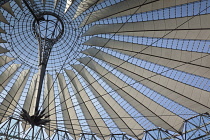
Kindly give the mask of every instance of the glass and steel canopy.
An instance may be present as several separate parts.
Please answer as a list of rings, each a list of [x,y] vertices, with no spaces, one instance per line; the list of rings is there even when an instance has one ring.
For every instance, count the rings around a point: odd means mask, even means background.
[[[210,46],[210,0],[204,0],[1,0],[0,5],[0,107],[0,137],[7,139],[114,139],[143,139],[147,140],[158,139],[209,139],[210,85]]]

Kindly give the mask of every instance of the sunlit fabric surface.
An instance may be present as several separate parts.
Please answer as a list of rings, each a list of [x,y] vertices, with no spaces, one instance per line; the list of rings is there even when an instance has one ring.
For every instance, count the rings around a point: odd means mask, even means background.
[[[209,135],[208,121],[210,110],[210,40],[210,0],[2,0],[0,12],[0,111],[0,135],[7,138],[20,139],[89,139],[93,138],[105,140],[110,139],[149,139],[162,139],[166,138],[189,139]],[[54,43],[48,61],[38,109],[43,110],[50,122],[45,125],[33,127],[21,118],[20,114],[22,109],[33,115],[38,94],[39,72],[39,41],[36,32],[47,38],[53,38],[62,34]],[[188,121],[202,114],[205,118],[202,123],[197,120],[191,124],[191,128],[187,127]],[[42,15],[48,23],[36,25],[35,14],[39,19]],[[16,128],[7,126],[16,122],[21,126],[16,134]],[[159,135],[159,130],[160,130],[168,135]],[[149,136],[145,135],[151,131],[155,133]],[[193,136],[183,136],[190,132]],[[35,26],[41,26],[38,32]],[[205,126],[202,132],[197,130]]]

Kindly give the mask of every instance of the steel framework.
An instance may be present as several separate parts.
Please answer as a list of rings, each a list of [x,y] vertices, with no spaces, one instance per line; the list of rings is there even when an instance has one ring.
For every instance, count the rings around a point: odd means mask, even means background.
[[[210,0],[76,0],[0,0],[0,7],[0,94],[0,134],[3,139],[66,139],[96,140],[100,139],[121,140],[139,139],[148,140],[168,139],[185,140],[210,139],[209,121],[210,103],[210,67],[209,63],[210,55],[210,23]]]
[[[182,133],[178,134],[178,133],[171,132],[162,128],[158,128],[149,130],[146,130],[144,134],[143,140],[161,140],[165,139],[172,140],[174,139],[179,140],[205,140],[210,139],[210,115],[205,113],[206,114],[202,114],[192,117],[185,121]],[[26,131],[24,132],[21,127],[21,124],[24,123],[22,120],[19,120],[12,117],[10,117],[5,123],[1,125],[0,130],[0,134],[2,138],[7,139],[21,139],[25,140],[34,139],[39,140],[37,139],[43,140],[41,139],[51,140],[58,139],[72,140],[72,136],[71,138],[69,131],[57,130],[59,129],[51,130],[55,133],[54,134],[51,138],[47,136],[44,130],[45,128],[41,126],[34,128],[30,128]],[[122,134],[112,134],[108,136],[110,140],[129,140],[133,139],[131,138],[124,133]],[[80,140],[97,140],[98,138],[95,134],[87,133],[82,133],[77,137],[79,138],[80,136]],[[33,133],[33,135],[30,134]]]

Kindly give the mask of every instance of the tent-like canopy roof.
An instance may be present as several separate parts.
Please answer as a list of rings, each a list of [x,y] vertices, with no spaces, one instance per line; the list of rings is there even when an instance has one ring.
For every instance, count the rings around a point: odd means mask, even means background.
[[[105,140],[112,138],[121,139],[162,139],[166,138],[191,139],[198,137],[209,138],[209,134],[210,88],[210,0],[205,0],[1,0],[0,5],[0,106],[0,135],[7,138],[20,139],[57,139],[61,137],[65,139],[89,139],[93,138]],[[32,117],[36,111],[37,99],[39,102],[38,107],[43,118],[51,121],[44,125],[34,126],[20,115],[24,110]],[[40,56],[48,60],[43,85],[40,78],[41,69]],[[41,51],[40,46],[45,46],[45,50],[49,49],[49,58]],[[40,82],[43,87],[39,88]]]

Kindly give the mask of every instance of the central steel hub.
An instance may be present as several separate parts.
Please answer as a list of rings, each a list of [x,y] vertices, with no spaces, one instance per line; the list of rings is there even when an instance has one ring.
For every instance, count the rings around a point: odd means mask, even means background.
[[[33,28],[35,36],[38,38],[50,40],[55,42],[59,40],[62,36],[64,32],[64,25],[62,21],[59,16],[53,13],[49,12],[44,12],[46,13],[39,14],[38,17],[38,21],[36,20],[34,20],[33,24]]]

